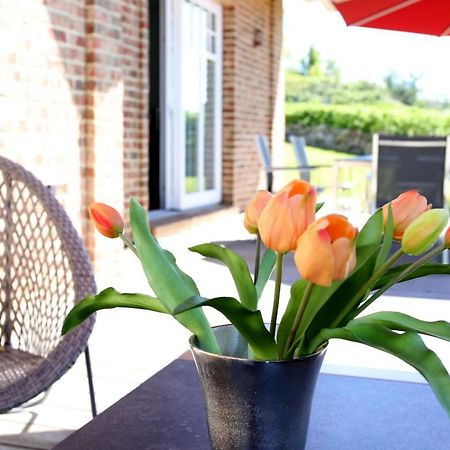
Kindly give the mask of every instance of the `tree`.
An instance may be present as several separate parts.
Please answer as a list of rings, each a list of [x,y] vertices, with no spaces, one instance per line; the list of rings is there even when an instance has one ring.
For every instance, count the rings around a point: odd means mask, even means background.
[[[327,76],[332,78],[336,80],[340,80],[340,70],[335,60],[328,60],[326,64],[325,73]]]
[[[318,77],[323,75],[323,72],[321,64],[321,57],[320,52],[311,46],[306,57],[300,61],[300,73],[306,76]]]
[[[417,103],[418,99],[419,90],[417,86],[417,83],[421,76],[411,74],[408,79],[404,79],[394,72],[390,72],[384,79],[385,84],[392,97],[397,100],[407,105],[413,105]]]

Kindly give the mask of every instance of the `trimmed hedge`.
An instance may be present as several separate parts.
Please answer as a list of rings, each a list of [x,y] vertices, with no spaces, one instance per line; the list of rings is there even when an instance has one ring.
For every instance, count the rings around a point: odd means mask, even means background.
[[[394,105],[327,105],[315,103],[296,103],[294,104],[286,104],[286,125],[293,125],[310,126],[325,125],[332,128],[351,129],[359,130],[366,133],[380,133],[412,136],[417,135],[450,135],[450,114],[435,110],[412,107],[405,107]]]

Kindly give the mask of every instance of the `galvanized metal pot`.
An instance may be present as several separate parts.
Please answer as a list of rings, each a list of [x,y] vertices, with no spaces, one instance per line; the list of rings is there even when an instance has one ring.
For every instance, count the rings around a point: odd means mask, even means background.
[[[307,357],[290,361],[254,361],[246,359],[247,345],[235,328],[230,324],[213,329],[224,356],[218,355],[203,351],[197,347],[195,337],[191,337],[190,342],[191,348],[203,388],[211,446],[213,450],[258,450],[271,449],[302,450],[305,446],[312,400],[318,374],[325,354],[325,350]]]

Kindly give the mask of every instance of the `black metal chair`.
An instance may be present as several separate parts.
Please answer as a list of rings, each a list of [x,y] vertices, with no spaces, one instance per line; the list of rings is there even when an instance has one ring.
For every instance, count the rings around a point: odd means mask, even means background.
[[[434,207],[441,208],[448,208],[448,194],[446,190],[446,183],[449,172],[449,137],[430,137],[418,136],[412,137],[374,134],[373,139],[373,174],[372,185],[373,205],[375,209],[385,204],[403,192],[411,189],[415,189],[425,196]]]
[[[428,202],[436,208],[449,208],[449,194],[447,190],[448,178],[450,170],[449,150],[450,146],[450,137],[440,137],[418,136],[411,137],[391,135],[373,134],[373,153],[372,162],[373,166],[372,189],[372,210],[374,211],[407,190],[415,189],[427,198]],[[444,251],[437,259],[442,258],[442,262],[447,263],[449,258],[448,251]],[[399,243],[393,243],[392,252],[399,247]]]
[[[29,172],[18,164],[0,156],[0,413],[24,404],[47,390],[73,365],[80,354],[85,351],[92,415],[96,416],[96,408],[89,354],[87,345],[95,320],[92,315],[82,325],[61,338],[61,329],[64,318],[75,303],[85,296],[96,292],[93,270],[83,244],[66,213],[47,187]]]

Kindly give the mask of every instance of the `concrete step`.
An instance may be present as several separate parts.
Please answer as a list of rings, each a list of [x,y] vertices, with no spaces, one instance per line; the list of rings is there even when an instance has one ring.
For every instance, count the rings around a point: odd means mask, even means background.
[[[156,237],[168,236],[180,232],[189,230],[207,222],[225,218],[229,216],[238,214],[239,208],[227,205],[220,204],[201,208],[190,209],[183,211],[157,210],[149,212],[149,222],[151,230]]]

